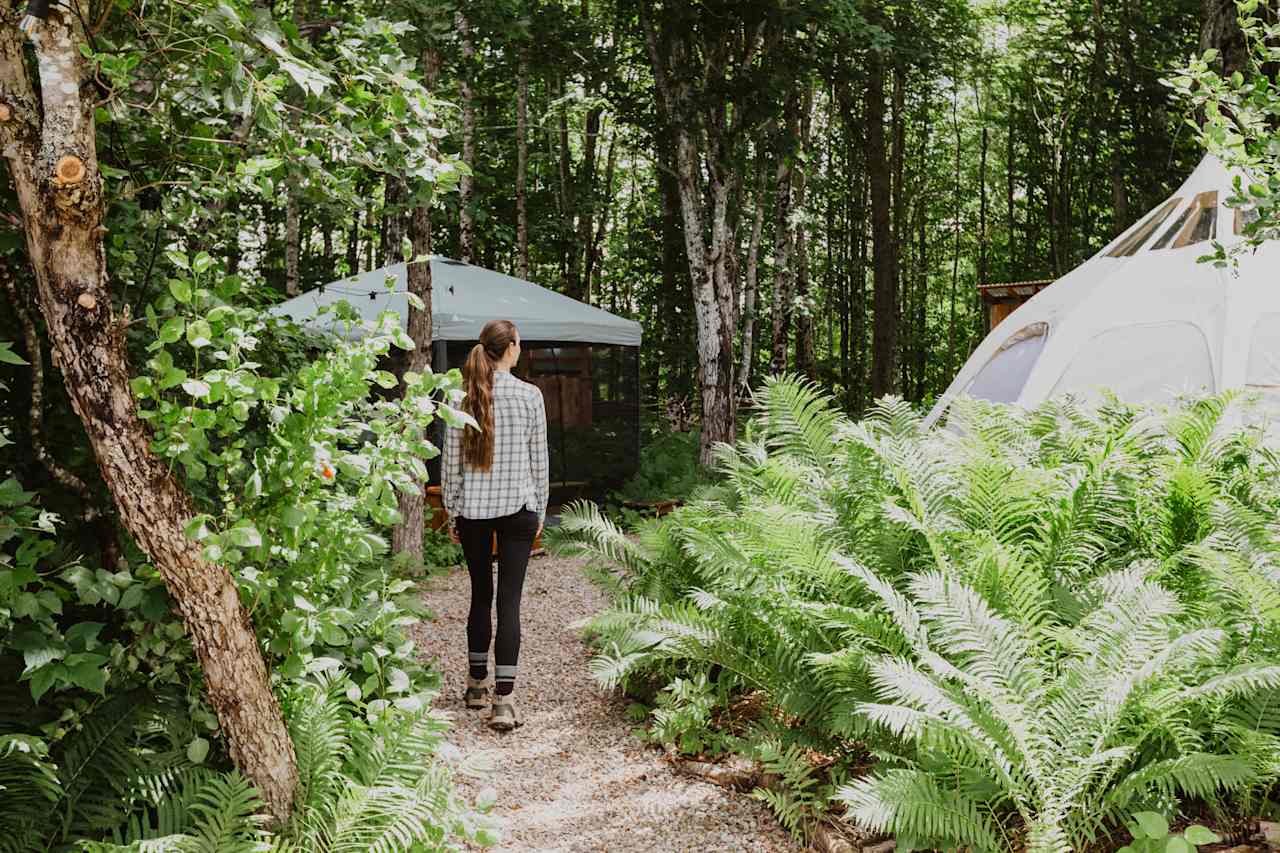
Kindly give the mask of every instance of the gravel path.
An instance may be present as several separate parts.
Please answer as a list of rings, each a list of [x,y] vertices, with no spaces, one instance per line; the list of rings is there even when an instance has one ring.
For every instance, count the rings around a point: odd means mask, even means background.
[[[595,689],[585,668],[590,654],[571,624],[604,606],[604,596],[581,574],[582,560],[542,557],[530,561],[522,607],[522,644],[516,693],[524,725],[511,734],[499,734],[487,728],[483,712],[467,712],[461,701],[465,672],[465,623],[469,600],[469,579],[461,568],[426,583],[423,596],[437,618],[413,628],[425,661],[435,659],[444,681],[436,706],[454,718],[447,751],[460,766],[456,783],[472,801],[485,788],[496,788],[499,797],[493,810],[503,836],[495,851],[569,851],[573,853],[647,851],[798,853],[801,849],[779,826],[764,804],[713,785],[678,775],[661,758],[661,752],[637,740],[625,715],[626,700]]]

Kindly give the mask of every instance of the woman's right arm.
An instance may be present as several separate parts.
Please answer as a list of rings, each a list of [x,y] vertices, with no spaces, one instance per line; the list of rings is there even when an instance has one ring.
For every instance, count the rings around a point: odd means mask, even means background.
[[[463,481],[462,454],[461,441],[462,429],[446,426],[441,469],[441,494],[443,507],[448,515],[448,523],[451,529],[456,530],[455,524],[458,511],[462,503]]]

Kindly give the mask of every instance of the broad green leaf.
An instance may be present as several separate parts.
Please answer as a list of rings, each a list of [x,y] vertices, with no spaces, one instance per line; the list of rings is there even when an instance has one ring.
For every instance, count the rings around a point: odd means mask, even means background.
[[[252,524],[241,524],[226,531],[225,536],[227,541],[239,548],[255,548],[261,546],[263,540],[258,530]]]
[[[24,366],[29,363],[11,350],[11,343],[0,341],[0,363],[5,363],[13,365]]]
[[[201,737],[195,737],[189,744],[187,748],[187,756],[189,761],[194,764],[202,764],[205,760],[210,750],[210,745],[209,741]]]
[[[197,319],[188,324],[186,331],[186,336],[189,344],[193,347],[198,349],[209,346],[212,342],[212,330],[208,322],[202,319]]]
[[[1134,813],[1133,818],[1137,823],[1145,837],[1157,839],[1166,837],[1169,833],[1168,821],[1161,815],[1154,812],[1145,811]]]
[[[183,390],[193,397],[200,399],[207,398],[210,393],[210,385],[203,381],[194,379],[188,379],[182,383]]]
[[[190,283],[181,279],[169,279],[169,289],[175,300],[182,304],[186,304],[190,303],[192,295],[192,289]]]
[[[1201,845],[1218,843],[1221,839],[1217,834],[1205,827],[1200,825],[1192,825],[1187,828],[1183,834],[1187,841],[1194,845]]]
[[[289,506],[284,509],[281,514],[281,523],[286,527],[292,529],[296,529],[306,522],[307,516],[306,512],[297,507]]]

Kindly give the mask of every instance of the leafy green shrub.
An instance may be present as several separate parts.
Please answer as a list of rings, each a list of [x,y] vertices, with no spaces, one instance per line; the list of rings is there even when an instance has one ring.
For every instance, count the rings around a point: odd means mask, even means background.
[[[1127,827],[1133,838],[1132,843],[1123,847],[1116,853],[1182,853],[1193,853],[1200,845],[1216,843],[1221,840],[1217,835],[1203,826],[1195,825],[1190,826],[1181,834],[1171,834],[1167,820],[1160,814],[1153,812],[1137,812],[1128,822]]]
[[[590,553],[620,568],[614,604],[590,625],[600,647],[591,671],[604,687],[709,679],[727,702],[750,691],[768,700],[747,742],[773,740],[827,756],[820,779],[830,803],[869,827],[898,833],[900,844],[1006,849],[1012,839],[1055,851],[1116,831],[1131,812],[1201,799],[1223,810],[1258,807],[1280,768],[1279,657],[1280,565],[1280,464],[1231,394],[1182,403],[1164,412],[1109,403],[1093,409],[1065,400],[1030,411],[973,402],[955,408],[949,429],[925,432],[909,405],[886,399],[862,423],[850,423],[812,386],[789,380],[768,383],[740,444],[719,449],[720,483],[631,539],[593,507],[579,504],[566,514],[556,547]],[[830,781],[865,763],[868,752],[878,759],[871,773],[837,787]]]
[[[636,475],[624,486],[610,496],[616,502],[630,501],[684,500],[709,481],[709,474],[699,463],[699,431],[665,433],[642,446]]]
[[[284,705],[300,768],[299,804],[289,825],[273,832],[264,827],[257,791],[237,773],[203,766],[183,749],[140,750],[132,740],[149,732],[148,720],[167,725],[174,717],[157,708],[121,701],[99,711],[56,757],[35,738],[0,738],[0,784],[15,784],[0,815],[0,850],[42,849],[49,841],[88,833],[115,841],[80,841],[75,849],[105,853],[132,851],[207,851],[213,853],[296,850],[311,853],[339,850],[401,851],[453,849],[453,841],[467,839],[484,845],[495,841],[489,820],[464,808],[452,789],[446,769],[433,757],[447,723],[421,707],[406,711],[394,705],[367,707],[350,700],[358,689],[348,679],[331,679],[321,684],[301,682],[288,690]],[[50,822],[50,811],[61,818]]]
[[[437,415],[457,424],[458,376],[407,374],[405,400],[378,400],[372,391],[397,385],[395,377],[379,368],[393,348],[412,346],[391,314],[357,343],[335,343],[295,370],[279,361],[254,360],[263,338],[288,351],[289,332],[232,301],[239,281],[219,277],[208,254],[188,258],[175,251],[168,295],[147,312],[154,339],[144,373],[132,382],[142,417],[151,423],[155,448],[183,476],[200,510],[186,532],[202,544],[205,558],[229,566],[263,645],[275,689],[287,698],[320,676],[342,681],[345,701],[379,719],[423,716],[427,689],[438,677],[421,667],[406,629],[423,611],[414,583],[388,555],[384,529],[398,521],[397,492],[416,489],[435,450],[426,439],[427,427]],[[223,775],[230,765],[204,697],[186,634],[154,569],[140,561],[114,573],[88,564],[58,542],[59,521],[13,478],[0,481],[0,693],[0,738],[5,738],[0,794],[0,851],[115,838],[155,849],[155,833],[175,837],[156,849],[221,849],[207,833],[261,847],[261,832],[236,816],[256,813],[257,801],[241,780]],[[359,849],[407,849],[458,834],[440,821],[442,769],[401,789],[353,764],[341,768],[345,781],[316,794],[313,809],[341,823],[317,832],[347,839]],[[368,754],[396,732],[352,733],[350,743]],[[30,809],[32,790],[47,795],[55,822]],[[9,779],[44,774],[51,786],[17,789]],[[428,741],[413,733],[415,765],[420,770]],[[374,817],[397,814],[384,839]],[[300,827],[300,849],[323,849]],[[25,695],[7,695],[21,677]],[[365,803],[347,801],[367,786]],[[339,306],[339,314],[354,323],[350,306]]]

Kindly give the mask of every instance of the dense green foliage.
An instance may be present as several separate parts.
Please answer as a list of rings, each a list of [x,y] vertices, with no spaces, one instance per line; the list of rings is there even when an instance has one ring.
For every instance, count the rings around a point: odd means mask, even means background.
[[[1258,0],[1237,0],[1241,36],[1244,44],[1237,67],[1221,70],[1220,49],[1211,46],[1202,56],[1194,58],[1167,83],[1196,109],[1196,116],[1188,121],[1199,141],[1206,149],[1238,172],[1232,197],[1226,203],[1244,216],[1246,240],[1230,250],[1232,255],[1259,247],[1266,241],[1280,238],[1280,154],[1275,145],[1276,120],[1280,117],[1280,89],[1274,75],[1275,63],[1280,60],[1280,25],[1271,6]],[[1227,251],[1215,242],[1213,258],[1220,266],[1227,261]]]
[[[601,685],[661,690],[655,721],[669,741],[695,749],[724,737],[699,731],[718,722],[734,728],[736,748],[749,753],[799,746],[825,756],[822,794],[803,788],[788,815],[799,830],[824,806],[835,806],[864,827],[897,834],[900,846],[1072,850],[1116,832],[1136,810],[1176,813],[1181,804],[1219,809],[1223,815],[1257,813],[1280,768],[1280,722],[1272,709],[1280,688],[1280,591],[1273,571],[1280,541],[1273,519],[1280,506],[1280,463],[1255,428],[1241,424],[1242,401],[1227,396],[1188,402],[1164,413],[1110,403],[1094,411],[1065,400],[1028,412],[971,402],[956,409],[946,431],[923,432],[910,406],[887,399],[862,423],[849,422],[813,387],[781,380],[762,390],[761,411],[738,446],[720,451],[721,485],[630,540],[587,505],[565,518],[563,547],[591,551],[623,569],[614,606],[593,621],[601,650],[590,666]],[[744,696],[763,706],[748,725],[730,713]],[[689,733],[672,730],[672,706],[681,706]],[[800,752],[796,780],[809,777]]]
[[[188,533],[205,543],[205,557],[231,564],[280,688],[304,775],[312,774],[297,825],[282,836],[307,851],[371,839],[366,849],[407,850],[419,840],[442,847],[457,833],[478,831],[450,795],[446,775],[430,763],[440,724],[424,714],[435,678],[418,663],[405,629],[421,612],[414,584],[388,556],[381,530],[397,519],[393,487],[406,488],[435,450],[420,437],[436,411],[458,418],[440,399],[457,399],[457,376],[409,376],[405,401],[381,402],[371,391],[390,376],[376,368],[394,344],[408,345],[390,317],[387,334],[333,347],[296,372],[274,373],[252,359],[259,336],[288,334],[265,326],[253,311],[233,309],[203,287],[182,295],[197,309],[177,336],[161,334],[147,375],[134,382],[156,431],[156,447],[181,463],[205,513],[193,519]],[[59,520],[10,477],[0,488],[0,581],[0,661],[10,685],[0,703],[0,778],[0,806],[14,850],[31,850],[78,838],[173,836],[162,849],[225,851],[265,848],[252,788],[222,771],[227,765],[186,636],[155,571],[142,560],[115,573],[93,568],[57,542]],[[340,685],[340,696],[317,694],[316,680]],[[204,842],[177,836],[188,830]]]
[[[299,807],[290,824],[272,833],[264,828],[257,793],[239,774],[206,768],[174,737],[177,719],[169,710],[127,694],[103,705],[62,745],[57,756],[50,755],[35,738],[0,737],[0,779],[9,785],[0,814],[0,850],[36,851],[66,832],[114,836],[115,842],[83,841],[74,848],[95,853],[246,853],[271,851],[452,850],[451,839],[466,838],[490,844],[495,836],[486,818],[466,811],[451,789],[448,774],[433,754],[447,723],[425,710],[367,712],[351,700],[360,690],[344,677],[290,687],[284,702],[302,778]]]

